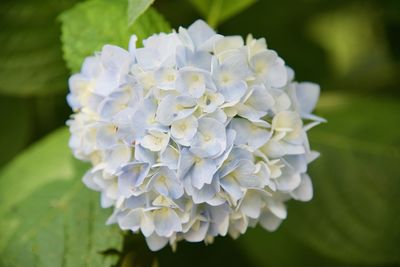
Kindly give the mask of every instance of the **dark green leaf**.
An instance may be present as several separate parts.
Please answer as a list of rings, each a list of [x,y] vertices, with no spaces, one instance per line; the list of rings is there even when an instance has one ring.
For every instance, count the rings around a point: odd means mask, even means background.
[[[56,18],[61,11],[72,5],[76,1],[57,0],[45,0],[38,3],[27,0],[17,0],[13,1],[2,1],[0,5],[0,41],[1,45],[0,56],[0,93],[17,96],[53,94],[66,91],[66,78],[68,73],[63,62],[59,38],[60,33],[59,26],[56,22]]]
[[[0,116],[0,124],[4,126],[0,134],[0,146],[3,150],[0,154],[0,166],[1,166],[17,154],[30,140],[31,135],[33,131],[33,125],[31,121],[30,110],[29,111],[28,101],[22,98],[12,97],[3,97],[0,98],[0,113],[6,115]],[[8,113],[13,109],[12,115]]]
[[[321,152],[321,157],[310,165],[310,171],[314,186],[314,199],[308,203],[289,202],[288,218],[277,232],[269,233],[260,228],[251,230],[238,240],[245,250],[256,259],[268,266],[343,266],[373,264],[379,265],[399,263],[400,259],[400,214],[398,189],[400,188],[400,167],[398,163],[400,159],[400,127],[395,127],[400,113],[400,107],[396,101],[383,98],[372,98],[335,94],[322,96],[318,109],[319,114],[328,119],[328,123],[321,125],[310,131],[310,141],[314,148]]]
[[[212,27],[216,27],[222,22],[239,13],[248,7],[256,2],[256,0],[190,0],[190,1],[207,21]]]
[[[117,0],[113,1],[101,0],[92,0],[78,4],[71,9],[63,13],[61,17],[62,25],[62,37],[64,56],[68,66],[73,72],[78,71],[85,57],[91,55],[95,52],[101,50],[102,46],[106,44],[112,44],[127,48],[130,36],[135,33],[138,36],[139,42],[143,39],[154,33],[170,31],[170,27],[160,14],[157,13],[154,9],[150,8],[136,20],[132,26],[128,27],[127,16],[127,12],[128,4],[126,0]]]
[[[33,266],[48,267],[69,266],[73,267],[86,266],[110,266],[117,261],[117,250],[121,250],[122,236],[117,228],[105,225],[106,218],[110,215],[110,211],[101,209],[99,203],[99,195],[84,187],[81,178],[87,166],[80,164],[72,158],[71,153],[67,145],[69,133],[66,129],[62,129],[41,141],[28,150],[5,168],[0,174],[0,248],[0,266]]]
[[[400,263],[400,208],[399,204],[400,172],[400,128],[395,126],[398,122],[400,107],[395,100],[375,97],[336,95],[326,95],[321,100],[319,108],[320,114],[328,119],[328,123],[310,131],[310,139],[315,149],[321,152],[322,156],[311,165],[311,175],[315,188],[315,197],[310,204],[292,203],[289,213],[288,223],[292,232],[299,238],[319,251],[329,256],[349,262],[375,264]]]
[[[285,267],[289,266],[304,267],[314,266],[335,267],[350,267],[351,265],[332,259],[321,254],[310,246],[306,245],[293,236],[290,232],[290,228],[294,225],[284,222],[282,226],[275,232],[269,232],[260,227],[256,227],[255,229],[250,229],[241,237],[237,240],[238,244],[246,255],[250,256],[253,261],[258,263],[258,266],[262,266]],[[288,220],[292,220],[291,214],[289,214]]]

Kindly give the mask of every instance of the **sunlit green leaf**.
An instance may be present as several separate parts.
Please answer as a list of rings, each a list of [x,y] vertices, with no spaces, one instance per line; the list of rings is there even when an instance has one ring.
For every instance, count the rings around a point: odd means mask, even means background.
[[[1,45],[0,56],[0,93],[16,96],[39,95],[60,93],[66,91],[66,85],[65,80],[67,76],[67,70],[63,61],[62,56],[59,37],[60,33],[59,26],[56,22],[56,18],[60,12],[72,5],[76,1],[58,0],[45,0],[38,3],[33,1],[25,0],[5,0],[0,2],[0,41]]]
[[[128,0],[128,24],[129,26],[133,24],[139,16],[143,14],[150,6],[154,1],[155,0]]]
[[[71,153],[67,145],[69,135],[67,129],[62,129],[39,142],[8,165],[0,174],[0,239],[0,266],[4,267],[13,266],[35,266],[48,267],[69,266],[73,267],[88,266],[109,266],[117,261],[117,256],[111,252],[121,249],[122,237],[117,227],[105,226],[106,217],[110,215],[110,211],[101,209],[99,203],[99,195],[84,187],[81,178],[87,166],[82,165],[72,158]]]
[[[152,8],[150,8],[138,18],[132,26],[128,26],[127,14],[128,2],[125,0],[117,0],[113,1],[103,0],[91,0],[79,4],[62,14],[61,18],[62,24],[62,37],[64,56],[69,68],[74,72],[79,70],[84,58],[100,50],[103,45],[108,44],[112,44],[127,48],[130,36],[135,33],[139,38],[139,42],[143,39],[154,33],[170,31],[170,27],[163,17]]]
[[[207,21],[212,27],[216,27],[222,22],[239,13],[248,7],[256,2],[258,0],[190,0],[190,1]]]

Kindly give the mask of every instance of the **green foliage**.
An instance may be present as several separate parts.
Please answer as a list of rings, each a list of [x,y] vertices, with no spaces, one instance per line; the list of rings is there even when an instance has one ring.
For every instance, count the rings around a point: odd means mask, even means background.
[[[319,113],[328,119],[328,123],[311,130],[310,139],[313,148],[321,152],[321,157],[310,165],[310,173],[314,186],[314,199],[309,203],[289,202],[289,217],[276,233],[268,233],[261,229],[250,231],[239,240],[247,252],[267,265],[278,266],[336,266],[340,264],[328,258],[353,264],[374,264],[379,265],[400,263],[400,256],[398,252],[400,239],[400,214],[398,189],[400,185],[399,173],[400,147],[400,127],[386,127],[395,124],[400,113],[400,107],[396,101],[383,98],[372,98],[339,94],[327,94],[322,96],[318,109]],[[346,266],[343,262],[339,266]]]
[[[0,154],[0,166],[7,162],[10,158],[14,156],[27,145],[34,125],[31,123],[31,119],[29,109],[27,105],[27,101],[23,99],[14,97],[4,97],[0,99],[0,114],[7,114],[10,110],[14,109],[14,113],[13,116],[0,116],[0,125],[6,125],[2,129],[0,141],[0,146],[4,152]]]
[[[128,0],[128,25],[131,26],[136,20],[139,17],[153,4],[154,0]]]
[[[190,0],[190,1],[207,21],[212,27],[216,27],[222,22],[239,13],[248,7],[256,2],[256,0]]]
[[[114,254],[106,253],[114,249],[119,250],[122,244],[122,237],[117,228],[105,225],[106,218],[110,215],[110,211],[102,209],[99,205],[99,195],[89,190],[82,184],[81,179],[87,166],[74,160],[67,145],[69,133],[66,129],[62,129],[41,141],[17,158],[0,173],[0,247],[0,266],[37,266],[46,267],[69,266],[73,267],[86,266],[109,266],[117,260]]]
[[[396,101],[382,98],[372,98],[356,96],[331,95],[327,94],[320,103],[320,113],[328,119],[328,124],[311,131],[310,139],[315,148],[321,152],[322,156],[316,162],[311,165],[311,173],[315,187],[315,198],[309,206],[295,203],[289,211],[294,220],[289,218],[293,230],[303,241],[329,256],[350,262],[365,263],[371,264],[400,263],[399,247],[400,237],[400,208],[398,204],[400,200],[398,192],[400,185],[399,173],[400,147],[400,128],[389,126],[397,124],[400,107]]]
[[[384,40],[384,29],[381,23],[382,19],[382,14],[377,12],[373,7],[361,4],[339,9],[337,11],[317,16],[310,21],[309,26],[309,36],[326,51],[336,77],[343,79],[347,79],[356,86],[364,85],[362,87],[376,88],[383,84],[386,84],[396,76],[396,71],[397,66],[393,64],[393,60],[390,56],[387,45]],[[364,79],[367,75],[369,79]],[[365,84],[359,84],[364,81]]]
[[[0,53],[0,93],[15,96],[27,96],[53,94],[63,92],[66,90],[65,80],[67,76],[67,70],[63,62],[61,53],[59,37],[60,33],[59,26],[56,22],[57,15],[76,1],[56,0],[45,0],[38,3],[28,0],[3,0],[0,5],[0,24],[1,26],[0,37],[1,48]]]
[[[139,17],[137,19],[132,26],[128,26],[127,12],[128,4],[126,0],[117,0],[113,1],[103,0],[91,0],[76,5],[75,7],[65,12],[61,15],[62,27],[62,38],[64,57],[69,68],[74,72],[78,71],[85,57],[92,55],[95,52],[100,50],[104,44],[112,44],[127,48],[130,36],[135,33],[138,36],[139,42],[143,39],[154,33],[170,31],[170,27],[160,14],[157,13],[154,9],[150,8]],[[136,15],[130,12],[130,22]],[[136,12],[143,12],[143,9],[137,9]]]

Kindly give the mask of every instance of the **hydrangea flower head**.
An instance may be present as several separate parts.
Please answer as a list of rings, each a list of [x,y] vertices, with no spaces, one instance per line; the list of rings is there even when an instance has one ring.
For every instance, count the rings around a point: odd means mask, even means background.
[[[291,199],[308,202],[313,194],[311,181],[307,173],[307,166],[319,153],[310,150],[306,131],[324,120],[312,114],[319,96],[319,86],[312,83],[298,83],[293,80],[295,74],[274,51],[267,48],[265,39],[254,39],[250,34],[245,41],[239,36],[223,36],[216,33],[205,23],[199,19],[187,29],[153,35],[143,41],[143,47],[136,47],[137,37],[132,35],[128,50],[106,44],[99,53],[85,59],[80,73],[73,75],[69,81],[70,92],[68,102],[75,112],[68,124],[71,132],[70,146],[78,159],[91,162],[92,168],[85,174],[83,181],[89,188],[101,192],[101,207],[113,207],[114,211],[107,223],[117,223],[121,229],[143,233],[151,250],[159,250],[168,243],[175,245],[179,240],[212,242],[215,237],[229,235],[235,238],[258,223],[267,230],[274,231],[287,216],[285,202]]]

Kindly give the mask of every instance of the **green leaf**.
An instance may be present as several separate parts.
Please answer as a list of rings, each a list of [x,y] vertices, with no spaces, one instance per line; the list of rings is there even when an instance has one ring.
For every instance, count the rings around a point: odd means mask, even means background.
[[[236,241],[241,246],[241,250],[250,257],[255,262],[260,264],[256,266],[265,266],[284,267],[288,266],[305,267],[313,266],[336,267],[348,267],[353,266],[340,261],[332,259],[323,255],[311,247],[300,241],[291,234],[288,223],[284,222],[282,226],[275,232],[269,232],[259,226],[254,229],[250,229]],[[288,220],[292,220],[291,214],[289,214]]]
[[[196,8],[200,13],[206,19],[210,26],[216,28],[219,24],[228,19],[239,13],[248,7],[256,2],[258,0],[189,0]]]
[[[400,262],[399,246],[400,242],[400,196],[398,192],[400,185],[399,175],[400,171],[400,129],[397,125],[400,108],[396,100],[376,97],[372,98],[356,96],[331,94],[323,96],[319,108],[320,114],[328,119],[328,124],[318,127],[310,131],[310,140],[316,150],[320,151],[322,155],[316,162],[311,165],[311,173],[315,189],[315,199],[309,204],[293,203],[293,207],[289,212],[293,218],[289,218],[294,234],[302,240],[328,256],[350,262],[367,264],[387,264]]]
[[[378,89],[382,89],[396,79],[398,66],[394,63],[393,57],[388,49],[389,45],[386,34],[382,29],[385,27],[382,13],[371,6],[360,4],[356,4],[336,9],[313,17],[309,24],[309,35],[326,53],[326,57],[330,62],[332,69],[332,73],[339,79],[345,79],[351,84],[355,86],[354,90]]]
[[[153,4],[154,0],[128,0],[128,26],[130,26],[135,22],[137,18],[141,15]]]
[[[135,33],[138,36],[139,42],[153,33],[164,32],[170,31],[170,27],[163,17],[152,8],[150,8],[138,18],[132,26],[128,26],[127,17],[127,12],[128,4],[126,0],[116,0],[112,1],[104,0],[91,0],[86,2],[80,3],[71,9],[65,12],[61,15],[62,27],[62,38],[64,57],[69,68],[74,72],[79,71],[84,58],[91,55],[95,52],[101,50],[102,46],[106,44],[112,44],[127,48],[130,36]]]
[[[4,96],[0,98],[0,114],[10,114],[8,115],[4,115],[0,117],[0,125],[4,126],[0,134],[0,146],[2,149],[0,156],[0,167],[13,157],[29,143],[32,134],[34,125],[31,120],[31,115],[27,100],[19,97],[4,97]],[[13,111],[11,116],[10,113],[11,109]]]
[[[100,208],[98,194],[89,190],[83,185],[81,178],[87,166],[79,163],[71,157],[71,153],[67,145],[69,133],[65,128],[55,132],[29,149],[5,168],[0,174],[0,239],[0,266],[35,266],[48,267],[69,266],[73,267],[86,266],[110,266],[116,262],[117,256],[111,252],[121,250],[122,236],[117,228],[105,225],[105,221],[111,212]]]
[[[328,119],[328,123],[321,125],[310,131],[310,141],[313,148],[321,152],[321,157],[310,165],[310,172],[314,187],[314,199],[307,203],[291,201],[289,204],[288,217],[277,232],[269,233],[260,229],[250,231],[238,240],[252,257],[269,266],[346,266],[345,263],[359,266],[395,264],[400,262],[400,205],[400,196],[398,192],[400,185],[399,175],[400,171],[400,129],[397,125],[400,107],[395,99],[338,94],[323,94],[318,109],[319,114]]]
[[[72,5],[76,1],[58,0],[47,0],[41,1],[40,5],[33,1],[25,0],[6,1],[1,1],[0,8],[0,41],[1,45],[0,56],[0,78],[1,82],[0,89],[0,93],[15,96],[25,96],[53,94],[66,91],[66,84],[65,82],[68,72],[63,61],[62,56],[59,37],[60,33],[59,26],[56,22],[56,18],[60,12]]]

